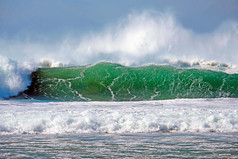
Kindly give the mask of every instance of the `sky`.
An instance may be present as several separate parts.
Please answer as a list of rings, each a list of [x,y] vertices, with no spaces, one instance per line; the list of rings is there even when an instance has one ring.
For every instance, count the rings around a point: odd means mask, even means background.
[[[216,51],[221,57],[215,60],[234,63],[237,58],[236,47],[237,42],[238,0],[156,0],[102,0],[98,1],[90,0],[20,0],[0,0],[0,55],[8,57],[15,60],[23,59],[30,60],[35,60],[41,58],[55,59],[55,61],[78,64],[84,64],[93,63],[102,60],[107,60],[128,65],[135,64],[142,64],[148,62],[160,61],[161,58],[165,59],[169,56],[174,58],[181,57],[186,60],[197,59],[213,60]],[[200,50],[196,52],[190,50]],[[34,55],[32,59],[28,57]],[[177,41],[181,41],[180,45]],[[236,52],[235,58],[233,57]]]
[[[177,1],[173,0],[115,0],[102,0],[98,1],[88,0],[50,0],[52,1],[44,0],[39,1],[37,0],[0,0],[0,35],[8,37],[17,36],[27,36],[30,34],[56,34],[79,33],[87,31],[100,29],[107,25],[113,23],[119,19],[124,17],[132,12],[139,12],[145,10],[155,10],[161,12],[172,12],[180,23],[186,28],[190,29],[196,32],[209,32],[213,30],[225,21],[233,20],[238,21],[238,0],[181,0]]]

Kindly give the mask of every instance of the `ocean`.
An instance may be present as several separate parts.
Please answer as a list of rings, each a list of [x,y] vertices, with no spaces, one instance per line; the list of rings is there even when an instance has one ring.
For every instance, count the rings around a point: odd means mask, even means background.
[[[125,66],[117,63],[101,62],[92,65],[63,67],[42,67],[32,70],[27,69],[18,63],[6,58],[1,58],[1,76],[0,125],[0,158],[238,158],[238,75],[236,69],[224,64],[214,63],[188,65],[184,64],[176,65],[162,65],[150,64],[138,66]]]
[[[77,102],[69,102],[41,101],[33,99],[0,100],[0,158],[237,158],[238,154],[238,106],[238,98],[201,98],[199,99],[178,99],[147,101],[107,102],[103,101]]]
[[[210,99],[206,98],[204,99],[177,99],[167,100],[120,102],[63,102],[41,101],[32,99],[4,100],[0,101],[0,158],[237,158],[238,154],[238,141],[237,137],[238,133],[238,98],[218,98]]]
[[[121,1],[111,7],[111,2],[84,3],[80,2],[74,3],[68,2],[62,3],[26,3],[2,2],[1,11],[0,40],[0,158],[238,158],[238,46],[238,24],[236,19],[232,20],[235,11],[233,2],[216,2],[207,4],[200,2],[192,7],[188,5],[188,9],[179,3],[163,8],[162,2],[148,3],[123,4]],[[213,15],[222,15],[220,21]]]
[[[238,141],[233,139],[237,138],[237,133],[193,133],[174,133],[170,134],[166,133],[151,133],[129,134],[93,134],[70,134],[64,135],[60,134],[52,135],[16,135],[0,136],[1,142],[0,148],[1,158],[237,158],[238,152],[237,154]]]
[[[43,100],[64,101],[137,101],[160,100],[165,99],[188,98],[238,98],[238,74],[234,73],[229,74],[223,71],[215,71],[190,67],[186,68],[169,66],[170,65],[149,65],[130,67],[114,63],[104,62],[103,62],[92,65],[73,67],[44,68],[40,68],[31,75],[32,82],[28,89],[15,98],[31,98]],[[219,66],[214,67],[221,70],[224,69],[229,69],[229,66]]]
[[[209,65],[209,67],[193,66],[158,65],[152,64],[137,66],[126,66],[115,63],[101,62],[93,65],[49,68],[41,67],[30,73],[26,70],[16,69],[11,69],[2,73],[1,80],[6,85],[1,85],[0,116],[0,158],[238,158],[238,74],[230,69],[228,65]],[[15,62],[7,61],[10,65],[15,66]],[[16,80],[11,80],[12,76]]]

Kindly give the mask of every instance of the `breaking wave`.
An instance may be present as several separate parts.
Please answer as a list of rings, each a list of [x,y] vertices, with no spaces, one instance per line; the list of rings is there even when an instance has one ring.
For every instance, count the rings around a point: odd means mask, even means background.
[[[184,68],[180,68],[164,65],[152,65],[136,67],[128,67],[117,64],[104,62],[93,65],[74,67],[44,68],[41,68],[32,74],[32,82],[30,87],[19,96],[16,98],[29,98],[50,100],[63,101],[132,101],[155,100],[182,98],[216,98],[227,97],[238,98],[238,74],[227,74],[227,73],[201,69]]]
[[[171,65],[175,67],[199,68],[203,68],[215,71],[220,71],[232,74],[237,73],[238,49],[238,23],[232,21],[223,23],[222,25],[212,32],[204,34],[194,32],[182,26],[171,13],[161,13],[154,11],[145,11],[140,13],[135,12],[109,26],[105,26],[105,29],[97,31],[92,31],[83,35],[67,36],[60,39],[49,41],[47,37],[41,36],[44,38],[36,40],[21,39],[0,39],[0,71],[1,75],[0,78],[1,86],[0,97],[7,97],[16,95],[20,92],[24,91],[30,83],[30,73],[40,67],[84,66],[106,61],[107,62],[116,63],[125,66],[133,66],[137,67],[141,66],[154,64],[155,65],[160,64]],[[225,96],[223,91],[219,93],[223,95],[210,95],[214,97]],[[228,97],[230,96],[229,91],[225,93]],[[148,92],[150,97],[151,93]]]
[[[19,63],[8,58],[3,56],[0,56],[0,98],[3,97],[7,97],[11,96],[16,95],[20,92],[27,88],[28,84],[29,86],[31,82],[30,77],[31,73],[34,69],[33,67],[26,63]]]

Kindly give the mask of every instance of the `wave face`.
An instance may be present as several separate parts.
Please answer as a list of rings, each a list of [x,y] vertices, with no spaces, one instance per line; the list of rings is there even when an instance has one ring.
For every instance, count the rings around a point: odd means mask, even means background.
[[[212,98],[229,97],[238,98],[238,74],[228,74],[221,72],[197,69],[184,69],[167,66],[163,66],[153,65],[137,67],[126,67],[118,64],[110,63],[100,63],[90,66],[56,68],[41,68],[32,74],[32,85],[21,95],[26,95],[37,99],[41,99],[63,101],[130,101],[153,100],[184,98]]]

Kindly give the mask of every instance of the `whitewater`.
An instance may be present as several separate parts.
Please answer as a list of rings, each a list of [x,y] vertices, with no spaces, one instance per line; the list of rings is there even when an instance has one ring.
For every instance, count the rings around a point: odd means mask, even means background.
[[[203,158],[237,158],[238,108],[238,23],[230,21],[223,24],[211,33],[198,34],[182,26],[172,14],[147,11],[140,13],[133,13],[100,31],[87,33],[79,38],[74,36],[66,36],[55,42],[34,41],[0,38],[0,158],[20,158],[24,157],[61,158],[83,157],[128,158],[133,157],[146,158],[154,158],[160,156],[166,158],[176,157]]]
[[[237,158],[238,112],[238,102],[237,98],[216,98],[214,99],[184,99],[148,101],[124,102],[55,102],[31,100],[4,100],[0,102],[0,157],[5,158],[70,158],[74,157],[79,158],[145,158],[175,158]]]
[[[6,134],[63,134],[86,133],[150,133],[173,132],[237,132],[238,128],[238,99],[183,99],[156,101],[128,102],[43,102],[25,101],[21,102],[17,101],[2,101],[0,105],[1,114],[0,121],[1,121],[0,130],[1,135]]]

